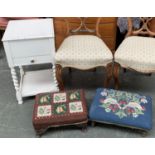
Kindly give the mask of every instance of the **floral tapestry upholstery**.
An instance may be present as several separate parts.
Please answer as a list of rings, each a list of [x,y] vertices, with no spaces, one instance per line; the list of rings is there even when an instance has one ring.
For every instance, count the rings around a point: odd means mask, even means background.
[[[155,38],[146,37],[134,36],[130,36],[132,37],[128,37],[124,40],[116,51],[115,54],[115,62],[119,63],[122,67],[132,68],[133,69],[137,71],[146,73],[150,73],[155,71]]]
[[[81,69],[89,69],[100,66],[105,66],[112,61],[113,58],[112,53],[105,43],[98,37],[97,36],[89,35],[74,35],[66,38],[61,45],[55,55],[56,64],[60,64],[63,67],[71,67]]]
[[[90,120],[101,122],[109,123],[118,125],[136,128],[145,129],[143,130],[148,130],[152,128],[152,101],[151,97],[147,96],[144,96],[139,94],[126,92],[124,91],[119,91],[111,89],[106,89],[101,88],[97,89],[96,94],[90,109],[89,114]]]
[[[33,123],[35,130],[47,129],[49,127],[65,125],[70,125],[82,122],[87,122],[88,118],[87,117],[87,110],[85,98],[83,90],[70,90],[72,91],[67,91],[51,93],[47,93],[39,94],[36,96],[36,100],[34,105],[33,118]]]

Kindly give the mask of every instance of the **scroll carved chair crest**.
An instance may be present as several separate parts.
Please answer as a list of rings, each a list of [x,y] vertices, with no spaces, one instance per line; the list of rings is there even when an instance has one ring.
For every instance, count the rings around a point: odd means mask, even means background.
[[[154,37],[155,36],[155,32],[152,32],[149,27],[150,23],[152,19],[152,17],[140,17],[141,23],[140,28],[138,30],[134,30],[133,28],[132,19],[130,16],[128,19],[128,32],[126,36],[136,35],[140,35]]]
[[[93,33],[99,37],[101,37],[99,33],[99,24],[101,20],[101,17],[97,18],[96,25],[95,24],[95,29],[92,29],[88,28],[86,22],[88,17],[77,17],[80,21],[79,26],[77,28],[73,29],[71,29],[71,24],[68,19],[69,18],[63,18],[64,22],[65,21],[67,28],[67,34],[65,35],[69,36],[67,35],[72,35],[83,32]]]

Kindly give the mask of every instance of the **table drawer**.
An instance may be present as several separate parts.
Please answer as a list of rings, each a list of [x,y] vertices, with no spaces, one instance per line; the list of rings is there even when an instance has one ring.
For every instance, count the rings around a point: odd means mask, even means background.
[[[17,58],[12,61],[14,61],[14,65],[17,66],[32,65],[46,63],[54,63],[54,60],[51,55],[46,55],[44,56],[38,56],[23,58]]]
[[[27,57],[36,56],[49,55],[50,53],[55,51],[54,46],[54,39],[46,38],[42,39],[38,39],[22,40],[12,41],[9,43],[10,51],[13,59],[14,58],[23,58]]]

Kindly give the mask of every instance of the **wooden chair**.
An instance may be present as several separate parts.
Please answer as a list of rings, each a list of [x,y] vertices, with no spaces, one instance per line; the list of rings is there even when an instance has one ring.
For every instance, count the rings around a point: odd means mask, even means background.
[[[119,86],[119,74],[120,68],[124,68],[147,74],[149,74],[155,72],[155,38],[152,38],[155,36],[155,32],[152,32],[150,29],[150,25],[152,18],[150,17],[141,17],[141,24],[140,29],[135,30],[134,28],[133,30],[132,20],[133,19],[129,17],[128,20],[128,31],[126,37],[115,52],[114,57],[114,67],[113,72],[115,83],[115,88],[117,89]]]
[[[95,29],[91,29],[86,26],[86,24],[87,18],[81,18],[83,17],[79,18],[79,25],[75,29],[71,29],[71,24],[68,19],[69,18],[62,18],[62,19],[66,24],[67,28],[67,32],[66,37],[62,43],[57,51],[55,56],[56,66],[56,75],[58,83],[60,90],[64,90],[64,87],[62,79],[62,69],[67,67],[82,70],[87,70],[95,68],[100,66],[106,69],[107,77],[105,81],[105,86],[108,86],[108,81],[111,77],[112,75],[112,71],[113,70],[109,71],[113,58],[112,52],[110,50],[100,37],[99,30],[99,24],[101,20],[101,18],[97,18],[96,24],[95,25]]]
[[[8,21],[6,18],[2,17],[0,17],[0,39],[1,39],[4,31],[7,25]]]

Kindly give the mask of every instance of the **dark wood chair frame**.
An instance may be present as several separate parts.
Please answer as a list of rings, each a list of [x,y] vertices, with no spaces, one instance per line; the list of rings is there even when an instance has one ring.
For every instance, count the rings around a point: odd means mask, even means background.
[[[150,23],[153,18],[151,17],[140,17],[141,21],[141,23],[140,28],[135,30],[133,27],[132,18],[130,17],[127,18],[128,22],[128,31],[126,35],[126,37],[133,36],[140,36],[155,37],[155,32],[152,32],[149,27],[150,27]],[[135,69],[123,66],[123,67],[118,63],[114,61],[113,72],[113,76],[115,83],[115,88],[118,89],[120,85],[119,78],[120,69],[123,68],[136,71]],[[148,73],[144,72],[140,72],[146,74],[151,75],[151,73],[155,72],[153,71],[149,73],[147,72]],[[137,72],[139,72],[138,70]]]
[[[3,34],[5,30],[5,28],[4,27],[0,27],[0,39],[2,39]]]
[[[78,27],[75,29],[71,29],[71,26],[69,21],[68,18],[63,18],[59,20],[63,20],[66,24],[67,30],[66,37],[70,36],[71,35],[80,34],[84,35],[85,31],[87,33],[85,34],[92,33],[90,34],[95,35],[99,37],[100,39],[101,37],[99,33],[99,25],[102,17],[98,17],[95,25],[95,29],[93,30],[94,29],[89,29],[86,25],[86,21],[87,17],[76,17],[79,18],[80,22],[79,27]],[[62,69],[63,69],[61,65],[60,64],[56,64],[56,76],[58,83],[58,85],[60,90],[64,90],[64,86],[62,78]],[[108,64],[107,65],[107,66],[103,68],[106,70],[106,77],[104,82],[104,86],[107,87],[109,86],[110,78],[111,80],[113,72],[112,69],[113,64],[112,62]],[[95,69],[96,69],[96,67],[92,68],[88,70]],[[69,69],[74,67],[70,66],[69,65]],[[81,69],[77,68],[75,69],[79,69],[79,70]]]

